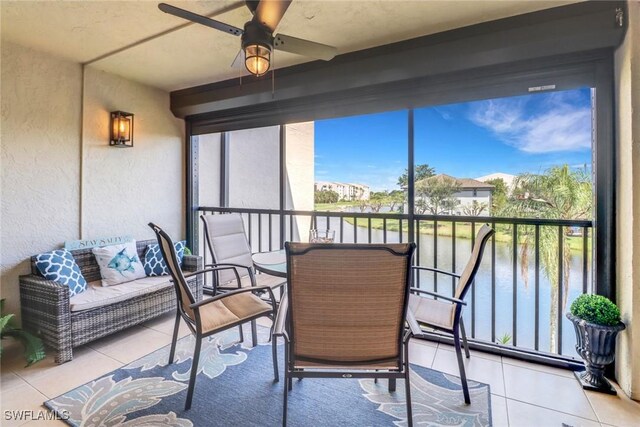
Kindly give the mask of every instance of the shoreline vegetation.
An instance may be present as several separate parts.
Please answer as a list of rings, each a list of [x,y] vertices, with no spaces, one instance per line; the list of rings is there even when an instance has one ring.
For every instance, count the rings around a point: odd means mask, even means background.
[[[358,202],[340,202],[338,203],[330,203],[316,204],[314,210],[320,212],[344,212],[343,208],[360,206]],[[505,224],[496,224],[496,232],[495,236],[496,242],[507,243],[511,243],[512,239],[512,226]],[[455,230],[456,238],[467,239],[471,239],[471,223],[460,222],[456,224]],[[571,251],[582,252],[583,248],[583,240],[582,236],[567,236],[565,238]],[[445,221],[438,224],[438,230],[437,235],[440,237],[453,237],[453,227],[451,222]],[[422,235],[434,235],[433,221],[420,221],[419,233]],[[343,220],[353,226],[355,218],[357,227],[364,228],[368,228],[369,219],[347,217]],[[386,225],[387,231],[399,232],[399,221],[396,219],[386,219]],[[377,230],[382,230],[383,226],[384,220],[380,218],[371,218],[371,228]],[[533,234],[533,226],[526,226],[522,225],[517,228],[520,235],[529,228]],[[590,235],[587,240],[589,252],[592,246],[592,239]],[[403,224],[403,228],[406,233],[406,224]]]

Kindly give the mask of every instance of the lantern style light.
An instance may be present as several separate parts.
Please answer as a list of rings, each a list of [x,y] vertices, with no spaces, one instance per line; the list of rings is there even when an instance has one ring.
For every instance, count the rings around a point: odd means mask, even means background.
[[[119,147],[133,147],[133,114],[121,111],[115,111],[111,113],[110,140],[110,146]]]
[[[244,53],[245,65],[247,71],[257,77],[261,76],[269,71],[271,64],[271,59],[273,47],[273,37],[270,30],[263,25],[252,21],[245,23],[244,31],[241,38],[241,45]]]
[[[252,74],[256,76],[260,76],[265,74],[270,69],[271,49],[266,46],[258,44],[252,44],[244,47],[245,57],[245,65],[247,70]]]

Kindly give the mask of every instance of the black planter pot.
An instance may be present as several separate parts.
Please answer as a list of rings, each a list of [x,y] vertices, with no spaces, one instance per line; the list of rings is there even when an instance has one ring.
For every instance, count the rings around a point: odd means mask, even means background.
[[[604,371],[605,367],[613,362],[615,357],[615,349],[617,333],[626,328],[623,322],[613,326],[605,326],[592,323],[579,318],[567,312],[566,316],[573,323],[576,334],[576,350],[585,362],[586,368],[586,372],[576,372],[575,374],[584,389],[597,391],[615,395],[616,391],[604,376]]]

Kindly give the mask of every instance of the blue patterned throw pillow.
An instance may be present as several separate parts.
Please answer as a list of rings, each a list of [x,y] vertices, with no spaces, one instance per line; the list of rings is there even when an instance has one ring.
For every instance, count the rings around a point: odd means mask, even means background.
[[[147,247],[145,255],[144,264],[145,273],[149,276],[155,276],[168,275],[169,271],[167,267],[158,244],[152,244]],[[182,262],[186,245],[186,241],[174,242],[174,246],[179,263],[182,264]]]
[[[74,259],[72,254],[65,249],[61,249],[46,253],[40,254],[36,256],[36,266],[42,275],[47,279],[68,286],[70,290],[70,296],[73,296],[84,291],[87,287],[87,283]]]

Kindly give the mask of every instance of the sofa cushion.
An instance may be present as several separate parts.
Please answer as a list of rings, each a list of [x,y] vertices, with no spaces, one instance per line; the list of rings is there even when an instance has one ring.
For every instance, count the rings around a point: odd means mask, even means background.
[[[173,286],[168,277],[147,277],[116,285],[106,287],[102,286],[100,281],[90,283],[85,291],[70,298],[70,311],[75,312],[105,306],[130,299],[144,294],[154,292],[169,287]]]
[[[102,277],[102,286],[111,286],[141,278],[146,276],[142,263],[137,253],[135,240],[127,243],[93,248],[92,251],[100,268],[100,272]]]
[[[38,270],[47,280],[51,280],[69,287],[71,296],[82,293],[87,287],[87,283],[74,259],[73,255],[65,249],[62,249],[36,255],[35,259],[35,263]]]
[[[145,252],[144,265],[144,269],[147,276],[160,276],[169,274],[168,268],[161,253],[159,245],[157,244],[150,244]],[[182,262],[186,245],[186,241],[174,242],[174,246],[179,264],[182,264]]]

